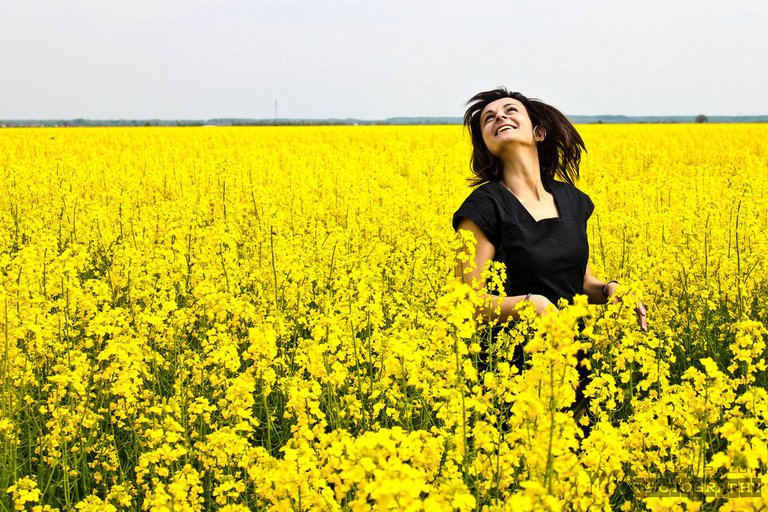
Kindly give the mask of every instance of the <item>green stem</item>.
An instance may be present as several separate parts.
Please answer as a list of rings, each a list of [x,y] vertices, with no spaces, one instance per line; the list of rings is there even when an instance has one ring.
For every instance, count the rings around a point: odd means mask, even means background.
[[[554,434],[555,416],[555,412],[554,381],[554,368],[553,364],[550,368],[550,422],[549,437],[547,461],[547,465],[545,475],[545,482],[547,486],[548,493],[552,495],[552,483],[553,461],[553,455],[552,451]]]

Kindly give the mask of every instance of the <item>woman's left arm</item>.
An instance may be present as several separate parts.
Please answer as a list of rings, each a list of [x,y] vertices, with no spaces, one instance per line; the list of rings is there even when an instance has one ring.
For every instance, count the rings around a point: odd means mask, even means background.
[[[603,282],[592,275],[589,264],[587,264],[584,278],[583,287],[584,294],[587,295],[589,303],[598,304],[605,304],[612,296],[614,301],[619,300],[619,297],[614,297],[619,284],[615,281]],[[642,302],[638,300],[635,310],[641,330],[648,331],[647,322],[647,312]]]

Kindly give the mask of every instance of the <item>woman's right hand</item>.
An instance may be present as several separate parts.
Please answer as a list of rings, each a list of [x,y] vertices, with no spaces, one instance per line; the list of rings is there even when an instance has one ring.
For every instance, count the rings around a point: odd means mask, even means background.
[[[538,315],[544,314],[552,303],[548,298],[542,295],[532,294],[528,299],[534,306]]]

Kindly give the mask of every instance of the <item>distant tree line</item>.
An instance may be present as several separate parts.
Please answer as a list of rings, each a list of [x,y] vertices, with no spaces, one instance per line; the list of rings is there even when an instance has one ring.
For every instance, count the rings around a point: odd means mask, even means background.
[[[395,117],[381,120],[366,120],[350,118],[310,119],[264,119],[220,118],[204,120],[164,120],[158,119],[138,120],[128,119],[96,120],[79,118],[68,120],[0,120],[0,127],[101,127],[112,126],[116,127],[185,126],[324,126],[349,125],[462,125],[462,117]],[[568,116],[574,124],[629,124],[652,123],[768,123],[768,116],[708,116],[700,114],[696,116],[633,116],[613,115],[591,116]]]

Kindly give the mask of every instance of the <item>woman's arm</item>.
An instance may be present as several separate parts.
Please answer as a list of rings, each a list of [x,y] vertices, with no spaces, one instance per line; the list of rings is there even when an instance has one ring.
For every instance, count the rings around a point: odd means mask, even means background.
[[[491,299],[490,301],[484,300],[484,307],[476,313],[483,315],[483,319],[503,322],[510,319],[518,319],[518,312],[514,307],[519,303],[526,300],[526,295],[510,296],[502,298],[487,293],[485,286],[485,281],[482,277],[482,272],[487,263],[492,260],[495,254],[495,248],[482,231],[474,222],[464,217],[460,222],[457,230],[467,230],[472,232],[476,241],[474,261],[474,268],[469,269],[466,261],[462,261],[457,252],[455,275],[460,278],[466,283],[471,285],[483,299]],[[545,296],[532,294],[528,299],[534,306],[538,314],[543,314],[551,303]],[[462,247],[459,252],[469,253],[469,247]],[[500,312],[495,311],[500,306]]]
[[[587,264],[583,285],[584,294],[587,295],[589,303],[596,304],[603,304],[607,303],[607,298],[603,293],[604,286],[609,297],[614,294],[618,285],[615,281],[606,283],[596,278],[591,272],[589,264]]]
[[[587,295],[589,303],[598,304],[605,304],[612,296],[614,302],[619,300],[619,296],[614,296],[619,285],[616,281],[610,281],[607,283],[601,281],[592,275],[589,264],[587,264],[583,285],[584,294]],[[648,331],[647,322],[647,312],[642,302],[638,300],[635,310],[637,315],[641,330]]]

